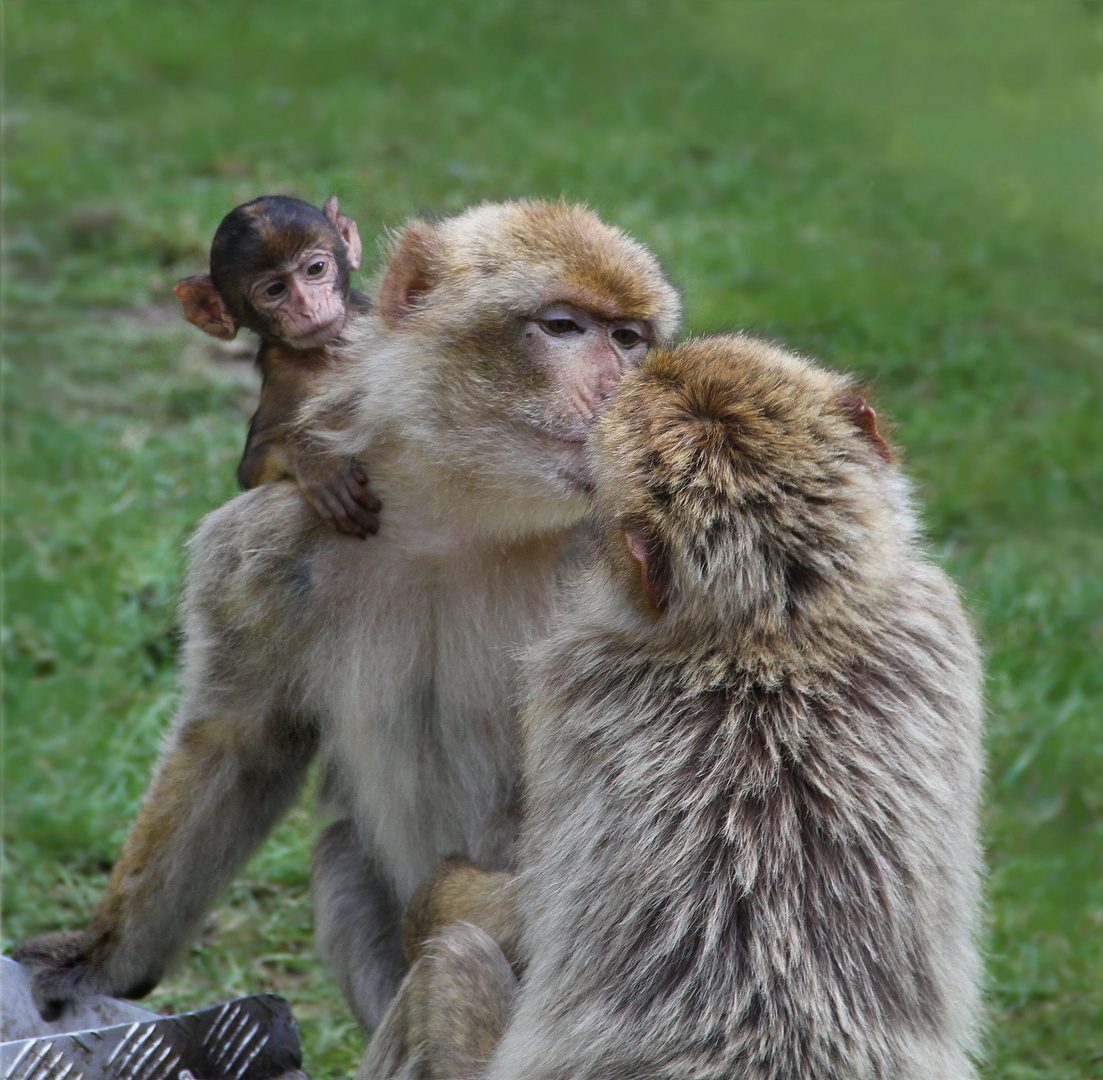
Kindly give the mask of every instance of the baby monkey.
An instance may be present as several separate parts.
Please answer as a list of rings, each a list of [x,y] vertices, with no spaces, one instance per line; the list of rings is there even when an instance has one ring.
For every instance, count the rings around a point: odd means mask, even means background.
[[[262,338],[256,361],[263,380],[258,407],[251,419],[245,449],[236,474],[244,490],[281,478],[292,478],[321,517],[338,531],[363,538],[377,531],[380,505],[360,464],[308,440],[295,428],[298,409],[334,358],[333,348],[350,315],[368,311],[369,299],[349,286],[349,273],[361,265],[362,247],[355,221],[340,213],[337,197],[329,198],[322,212],[299,198],[266,195],[236,207],[221,221],[212,243],[209,274],[185,278],[174,287],[187,319],[204,332],[224,340],[233,339],[241,325],[253,330]]]
[[[981,676],[975,640],[951,582],[924,555],[904,479],[869,407],[848,380],[764,342],[737,336],[698,340],[655,352],[623,380],[593,435],[597,554],[548,637],[529,654],[524,723],[524,814],[515,882],[448,864],[409,905],[407,939],[416,960],[361,1069],[360,1080],[385,1076],[669,1080],[968,1080],[979,1008],[977,800],[981,769]]]

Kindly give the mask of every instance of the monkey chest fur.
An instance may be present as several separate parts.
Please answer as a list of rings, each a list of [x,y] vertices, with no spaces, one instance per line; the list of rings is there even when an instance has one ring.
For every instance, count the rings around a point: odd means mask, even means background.
[[[363,840],[390,874],[399,899],[404,901],[445,855],[459,854],[489,868],[506,867],[514,839],[510,810],[517,772],[516,671],[517,651],[543,629],[554,590],[554,563],[534,567],[532,561],[453,552],[447,557],[412,558],[396,545],[351,542],[321,557],[313,568],[318,587],[310,600],[317,629],[304,668],[310,711],[321,719],[321,754],[328,798],[338,813],[354,818]]]

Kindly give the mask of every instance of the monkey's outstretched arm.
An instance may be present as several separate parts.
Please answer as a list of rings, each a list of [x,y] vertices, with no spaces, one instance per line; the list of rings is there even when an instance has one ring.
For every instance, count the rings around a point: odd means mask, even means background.
[[[86,930],[52,934],[28,940],[15,951],[15,958],[29,969],[35,1001],[44,1018],[57,1018],[67,1002],[95,994],[141,998],[157,984],[170,961],[178,955],[221,888],[251,854],[298,793],[317,743],[314,729],[281,716],[259,715],[239,699],[237,710],[220,713],[185,708],[90,924]]]

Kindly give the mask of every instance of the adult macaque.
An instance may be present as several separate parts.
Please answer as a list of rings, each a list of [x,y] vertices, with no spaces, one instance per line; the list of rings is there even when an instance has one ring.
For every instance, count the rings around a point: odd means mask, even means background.
[[[549,636],[531,652],[523,721],[525,806],[516,892],[484,877],[484,899],[517,906],[524,976],[518,992],[502,950],[481,929],[455,925],[425,945],[359,1076],[671,1080],[967,1080],[979,1009],[977,800],[981,768],[981,676],[974,638],[950,581],[923,556],[905,483],[869,407],[845,379],[750,337],[697,340],[651,354],[642,369],[626,378],[595,432],[595,520],[604,542]],[[443,900],[455,891],[454,866],[429,885]],[[439,926],[441,903],[422,895],[415,910]],[[512,1016],[489,1065],[479,1067],[503,1027],[502,1014]],[[470,867],[457,880],[468,895],[479,887]]]
[[[515,833],[517,650],[544,632],[587,502],[590,478],[585,442],[599,409],[622,375],[676,328],[679,300],[648,251],[586,210],[561,203],[518,202],[478,207],[435,225],[414,223],[395,242],[371,312],[348,326],[344,360],[330,369],[324,394],[309,402],[300,426],[329,451],[366,462],[389,512],[370,548],[325,528],[291,483],[266,484],[241,495],[205,519],[194,540],[185,600],[184,692],[175,728],[89,929],[35,939],[19,948],[41,1009],[95,992],[138,997],[155,985],[218,893],[296,797],[311,760],[320,755],[325,796],[339,820],[325,830],[314,857],[318,941],[364,1026],[373,1027],[404,973],[398,915],[419,884],[450,854],[495,871],[509,867]]]
[[[173,288],[189,321],[213,337],[230,340],[242,325],[256,332],[262,341],[255,361],[263,379],[258,407],[250,421],[248,439],[236,476],[244,490],[281,478],[295,479],[309,502],[328,524],[340,531],[363,538],[378,530],[379,499],[370,491],[364,467],[354,459],[309,450],[291,438],[296,414],[335,357],[336,345],[349,315],[367,312],[370,303],[362,293],[350,289],[349,274],[361,265],[362,247],[356,223],[340,212],[336,195],[328,199],[322,212],[302,200],[285,196],[265,196],[236,207],[220,223],[211,246],[210,274],[185,278]]]

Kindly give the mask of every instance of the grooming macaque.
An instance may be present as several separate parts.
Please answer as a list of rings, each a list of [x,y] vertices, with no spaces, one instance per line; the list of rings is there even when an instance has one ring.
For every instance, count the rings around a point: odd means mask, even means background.
[[[976,839],[982,705],[977,647],[952,585],[923,555],[904,482],[870,408],[845,378],[748,337],[720,337],[655,351],[622,385],[595,430],[595,522],[603,544],[546,638],[529,653],[523,714],[525,802],[515,890],[494,886],[520,923],[521,990],[504,978],[506,957],[485,934],[454,926],[425,946],[359,1076],[671,1080],[966,1080],[977,1021],[979,863]],[[439,926],[456,867],[445,868],[417,904]],[[503,1029],[502,1014],[512,1016],[488,1067],[471,1064]]]
[[[322,211],[297,198],[267,195],[234,208],[219,225],[210,250],[210,275],[194,275],[179,282],[174,289],[190,322],[213,337],[230,340],[242,325],[256,332],[262,341],[255,361],[262,377],[259,405],[250,422],[246,446],[236,474],[244,490],[281,478],[295,479],[313,508],[335,529],[362,538],[378,530],[379,499],[368,489],[368,477],[358,460],[330,453],[296,430],[297,411],[334,359],[336,344],[350,315],[368,311],[367,297],[349,287],[349,273],[361,265],[362,247],[355,221],[340,213],[337,197],[330,197]]]
[[[185,598],[184,690],[176,725],[89,929],[30,940],[16,954],[30,968],[37,1002],[48,1011],[93,992],[138,997],[156,984],[222,888],[297,796],[311,759],[320,756],[324,797],[337,819],[320,838],[314,861],[315,919],[319,944],[364,1026],[373,1027],[404,974],[399,917],[404,905],[445,856],[455,855],[489,871],[510,867],[516,827],[518,649],[545,632],[563,573],[575,554],[590,481],[586,440],[600,408],[623,374],[676,328],[679,300],[649,252],[587,210],[560,203],[520,202],[481,206],[435,225],[414,223],[396,240],[370,313],[350,323],[324,388],[304,406],[301,424],[330,452],[370,464],[373,484],[388,510],[371,548],[324,527],[291,483],[254,487],[205,518],[194,540]]]

